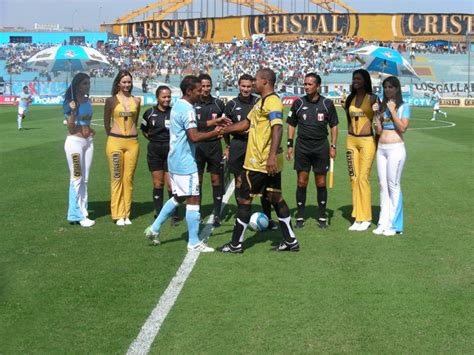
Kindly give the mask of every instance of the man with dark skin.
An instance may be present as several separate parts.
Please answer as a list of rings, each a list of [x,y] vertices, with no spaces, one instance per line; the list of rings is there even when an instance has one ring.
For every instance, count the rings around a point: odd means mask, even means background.
[[[231,241],[216,250],[225,253],[242,253],[244,234],[249,222],[251,214],[251,204],[253,196],[266,193],[278,216],[283,237],[283,241],[272,250],[279,251],[299,251],[299,245],[292,228],[289,208],[282,196],[281,189],[281,171],[283,164],[283,151],[280,146],[282,137],[283,113],[283,105],[280,99],[274,92],[276,77],[275,73],[268,68],[258,70],[255,77],[255,90],[261,96],[248,115],[247,119],[223,128],[224,133],[229,133],[249,131],[249,135],[244,166],[244,177],[242,183],[237,214]]]

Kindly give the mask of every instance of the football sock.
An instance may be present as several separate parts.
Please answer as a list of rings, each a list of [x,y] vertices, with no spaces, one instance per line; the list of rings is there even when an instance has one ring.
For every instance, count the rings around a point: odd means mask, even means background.
[[[251,212],[251,205],[245,205],[239,204],[237,212],[237,218],[236,218],[232,235],[232,242],[231,242],[233,246],[237,246],[238,244],[243,242],[244,238],[244,234],[250,220]]]
[[[153,199],[155,210],[156,215],[158,215],[160,212],[162,208],[163,204],[163,188],[154,188],[153,191]]]
[[[18,129],[21,129],[22,127],[22,115],[18,115],[17,117]]]
[[[200,218],[201,218],[199,209],[199,205],[186,205],[186,220],[188,228],[188,232],[189,236],[188,243],[190,245],[197,245],[200,241],[198,236],[199,230]]]
[[[261,203],[263,211],[263,212],[267,217],[270,221],[271,219],[271,204],[266,195],[262,195],[264,196],[261,196]]]
[[[213,193],[213,197],[214,215],[216,216],[220,216],[222,203],[222,188],[219,184],[219,186],[214,186],[212,187]]]
[[[282,199],[279,203],[273,204],[278,216],[279,220],[280,227],[285,241],[292,243],[297,239],[293,231],[291,221],[290,212],[285,200]]]
[[[297,213],[296,218],[299,219],[303,219],[304,217],[305,207],[307,192],[307,187],[299,187],[298,185],[296,192],[297,209]]]
[[[327,193],[327,189],[326,186],[322,187],[317,187],[317,198],[319,211],[319,215],[318,218],[325,218],[326,216]]]
[[[152,225],[152,230],[157,233],[159,233],[161,226],[173,213],[179,204],[180,203],[173,198],[175,197],[173,197],[166,202],[162,208],[159,214]]]

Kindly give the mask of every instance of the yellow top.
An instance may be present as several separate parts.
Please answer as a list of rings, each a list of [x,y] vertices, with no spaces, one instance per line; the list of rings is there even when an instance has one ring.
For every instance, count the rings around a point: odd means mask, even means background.
[[[368,121],[371,126],[374,114],[370,102],[370,95],[366,94],[364,98],[360,107],[359,108],[355,106],[356,97],[353,98],[350,104],[349,109],[349,114],[351,122],[350,123],[352,129],[350,131],[355,135],[360,135],[361,130],[365,126]]]
[[[117,103],[114,108],[112,114],[113,121],[116,125],[116,127],[120,130],[119,134],[126,136],[131,134],[130,133],[135,130],[132,129],[135,124],[136,127],[138,116],[138,111],[137,106],[133,97],[129,97],[126,103],[122,104],[117,96],[116,97]]]
[[[247,117],[250,122],[248,138],[248,142],[244,164],[244,168],[248,170],[267,173],[266,166],[271,144],[272,128],[275,125],[283,125],[283,105],[279,97],[275,94],[271,94],[262,99],[261,97],[253,107]],[[280,172],[283,167],[283,150],[279,148],[277,154],[277,171]]]

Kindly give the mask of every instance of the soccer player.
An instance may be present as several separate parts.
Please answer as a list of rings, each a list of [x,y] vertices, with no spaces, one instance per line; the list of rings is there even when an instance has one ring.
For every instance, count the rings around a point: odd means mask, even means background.
[[[22,120],[26,118],[26,115],[28,111],[29,105],[31,105],[32,101],[32,97],[29,93],[28,86],[24,86],[19,96],[18,112],[17,121],[18,130],[22,130]]]
[[[321,77],[313,72],[305,75],[304,84],[306,95],[294,101],[287,118],[288,128],[287,159],[291,160],[293,156],[293,147],[296,127],[298,126],[298,137],[296,142],[294,168],[297,172],[297,187],[296,191],[297,211],[295,228],[303,228],[305,221],[306,192],[311,168],[314,172],[317,190],[318,212],[317,220],[319,228],[328,228],[328,222],[326,213],[327,199],[326,176],[331,158],[336,158],[336,148],[338,132],[338,117],[333,102],[318,93],[321,83]],[[331,145],[328,141],[328,125],[331,131]]]
[[[255,79],[255,90],[261,96],[248,115],[246,119],[224,128],[225,133],[231,133],[249,130],[247,147],[244,166],[244,176],[241,188],[237,214],[232,235],[233,240],[217,249],[224,253],[242,253],[244,234],[250,220],[252,196],[262,195],[265,191],[278,216],[283,237],[283,241],[272,250],[279,251],[299,251],[299,244],[292,228],[289,208],[282,196],[281,183],[281,172],[283,165],[283,151],[280,146],[282,134],[283,116],[283,104],[274,91],[276,76],[270,68],[264,68],[257,71]]]
[[[245,74],[240,77],[238,82],[239,88],[239,95],[227,103],[224,110],[224,115],[232,120],[233,124],[247,119],[248,114],[258,100],[256,96],[252,95],[253,85],[254,78],[250,74]],[[229,134],[225,135],[226,147],[224,154],[228,158],[229,169],[234,176],[235,182],[235,195],[237,203],[240,196],[240,191],[243,169],[248,138],[248,132],[235,132],[231,141]],[[271,205],[265,194],[261,198],[261,203],[265,214],[269,220],[269,229],[273,230],[277,229],[277,224],[271,218]]]
[[[403,101],[400,82],[396,77],[390,76],[383,81],[383,100],[381,104],[375,103],[373,109],[376,113],[375,126],[376,132],[380,137],[378,142],[377,155],[377,168],[380,187],[380,202],[381,206],[379,219],[377,228],[373,230],[373,234],[391,236],[403,232],[403,201],[401,189],[401,177],[406,157],[406,151],[403,136],[407,129],[409,124],[410,114],[410,108],[408,104]]]
[[[440,103],[441,97],[438,91],[437,91],[434,87],[430,96],[430,102],[432,103],[433,107],[433,113],[431,121],[435,121],[438,113],[439,112],[444,115],[445,119],[447,117],[447,113],[443,111],[440,110]]]
[[[168,172],[167,156],[168,158],[170,137],[169,130],[170,126],[171,98],[171,89],[167,86],[159,86],[156,91],[157,105],[147,110],[143,115],[143,120],[140,127],[144,135],[149,141],[147,149],[147,160],[150,173],[151,171],[153,182],[153,193],[152,197],[155,208],[155,218],[160,212],[163,205],[163,188],[165,180],[167,187],[169,198],[172,198],[171,185]],[[179,225],[177,214],[175,213],[170,223],[174,226]]]
[[[220,218],[220,213],[222,204],[223,186],[221,186],[220,165],[223,155],[220,138],[216,136],[212,137],[204,141],[199,142],[196,146],[196,160],[198,168],[199,182],[202,189],[203,175],[207,164],[207,171],[210,172],[213,198],[213,213],[214,215],[213,226],[217,227],[221,225]],[[214,120],[221,117],[224,111],[224,103],[219,99],[212,97],[211,93],[212,87],[212,78],[207,74],[201,74],[199,77],[202,89],[199,101],[195,105],[196,114],[198,122],[205,122],[209,120]],[[199,128],[200,132],[208,132],[214,129],[201,125],[204,128]]]
[[[213,248],[208,247],[204,241],[199,240],[200,208],[198,169],[195,156],[195,143],[222,135],[222,130],[219,126],[208,132],[198,132],[198,124],[203,128],[215,126],[226,121],[222,118],[201,122],[197,122],[193,104],[199,101],[201,93],[201,82],[196,76],[185,76],[180,85],[183,95],[173,106],[170,117],[170,151],[168,157],[168,165],[173,195],[164,205],[154,223],[145,230],[145,234],[155,246],[160,244],[159,235],[162,224],[169,218],[180,203],[186,201],[186,221],[188,228],[189,239],[187,247],[189,251],[206,252],[214,252]]]
[[[343,107],[345,109],[348,122],[348,126],[347,149],[346,154],[350,179],[351,179],[352,199],[352,217],[356,220],[348,229],[352,231],[364,231],[370,228],[372,217],[370,174],[376,150],[376,144],[372,126],[374,112],[372,106],[378,99],[372,92],[372,87],[370,75],[366,70],[361,69],[353,71],[351,91]]]
[[[70,172],[69,199],[69,204],[67,216],[67,220],[72,224],[78,224],[84,227],[92,227],[96,222],[88,218],[88,190],[87,192],[88,179],[94,151],[93,138],[95,132],[90,126],[93,113],[92,107],[88,97],[90,86],[90,77],[84,73],[78,73],[74,77],[70,86],[66,92],[63,107],[64,114],[67,119],[68,135],[64,144],[64,148]]]
[[[133,224],[130,220],[133,186],[133,180],[139,154],[139,146],[137,130],[137,122],[139,115],[141,102],[140,98],[132,96],[133,84],[132,74],[126,70],[120,70],[116,76],[113,83],[112,92],[113,97],[107,98],[104,110],[104,125],[107,136],[106,153],[108,158],[111,181],[111,215],[117,226],[123,226]]]

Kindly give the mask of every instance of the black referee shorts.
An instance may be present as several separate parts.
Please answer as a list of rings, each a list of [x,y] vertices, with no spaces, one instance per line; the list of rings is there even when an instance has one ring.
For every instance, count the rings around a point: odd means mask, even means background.
[[[205,142],[200,142],[196,147],[196,161],[198,169],[198,174],[203,174],[207,164],[207,172],[214,174],[220,174],[220,164],[223,155],[221,143],[220,139],[215,141]]]
[[[230,172],[235,175],[240,175],[243,171],[243,166],[245,158],[247,143],[247,141],[234,139],[230,142],[229,155],[228,164]]]
[[[258,172],[254,171],[244,170],[242,176],[242,183],[240,193],[240,197],[248,200],[255,196],[259,195],[263,195],[265,191],[274,192],[281,192],[281,172],[271,176],[266,173]]]
[[[167,172],[168,168],[167,159],[169,151],[169,142],[149,142],[147,149],[147,159],[149,170],[150,172],[157,171],[163,171]]]
[[[329,144],[328,139],[307,141],[298,139],[295,146],[294,169],[298,171],[310,171],[312,167],[315,174],[325,174],[328,172],[330,159],[329,150]]]

